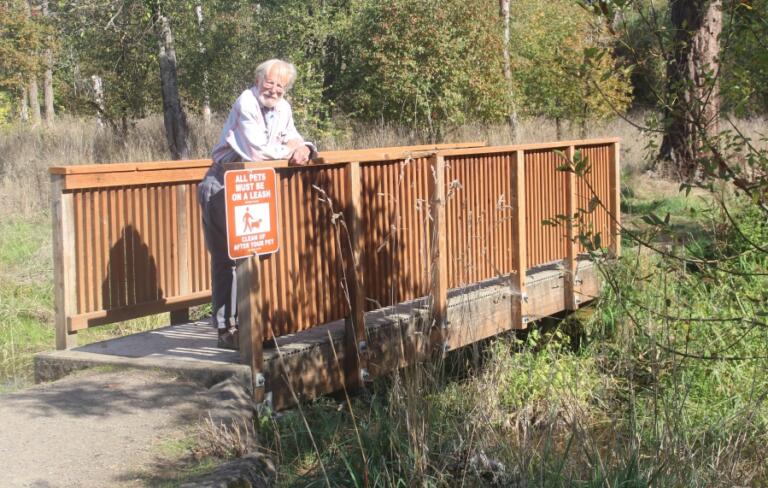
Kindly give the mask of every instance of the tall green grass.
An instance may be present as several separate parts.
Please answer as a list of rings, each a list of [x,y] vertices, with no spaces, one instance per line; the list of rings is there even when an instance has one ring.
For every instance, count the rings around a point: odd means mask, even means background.
[[[439,365],[427,364],[409,367],[375,384],[366,395],[355,399],[351,410],[326,398],[275,419],[261,419],[262,446],[274,452],[280,467],[279,486],[623,486],[764,486],[768,481],[768,465],[762,453],[768,434],[768,358],[768,326],[765,322],[768,284],[766,255],[752,249],[724,219],[711,198],[690,200],[673,193],[665,197],[656,195],[650,204],[673,214],[666,229],[636,226],[639,236],[660,250],[628,245],[621,262],[601,264],[605,285],[600,299],[579,314],[484,343],[481,367],[470,374],[451,377]],[[768,240],[768,229],[747,204],[736,210],[742,232],[761,243]],[[460,352],[447,361],[461,366],[447,370],[465,370],[466,355]]]

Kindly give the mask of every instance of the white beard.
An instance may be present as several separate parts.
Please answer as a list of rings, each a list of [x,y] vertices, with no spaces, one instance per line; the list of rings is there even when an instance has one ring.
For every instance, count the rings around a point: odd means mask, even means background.
[[[258,96],[259,102],[265,107],[271,109],[276,107],[281,98],[267,97],[261,92]]]

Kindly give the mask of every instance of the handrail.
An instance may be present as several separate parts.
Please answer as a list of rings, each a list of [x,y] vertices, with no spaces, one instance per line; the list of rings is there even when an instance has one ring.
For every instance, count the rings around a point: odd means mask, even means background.
[[[287,244],[304,246],[300,251],[287,249],[262,269],[267,287],[261,292],[281,315],[297,313],[302,321],[325,320],[347,312],[326,293],[337,289],[335,272],[342,267],[371,279],[352,288],[357,318],[372,301],[388,296],[422,296],[434,278],[434,262],[441,262],[440,290],[485,277],[496,270],[506,273],[553,259],[567,258],[570,264],[581,249],[569,228],[570,245],[562,244],[564,231],[542,227],[541,220],[588,206],[587,185],[554,169],[563,163],[556,150],[572,156],[577,148],[594,158],[594,185],[608,210],[598,209],[596,229],[611,236],[611,251],[618,255],[619,148],[617,138],[598,139],[488,147],[479,142],[322,152],[312,165],[287,169],[287,161],[241,163],[239,167],[277,167],[281,185],[281,223]],[[79,329],[154,313],[183,309],[208,300],[208,265],[196,199],[196,186],[211,163],[207,160],[89,165],[51,168],[53,206],[57,347],[71,347]],[[327,211],[345,215],[361,266],[351,266],[338,251]],[[441,196],[434,182],[435,168],[443,168],[445,185],[460,183]],[[317,203],[316,184],[327,191],[334,209],[322,209]],[[445,236],[442,253],[426,240],[430,236]],[[433,263],[429,272],[414,269],[405,276],[402,269],[420,267],[425,259]],[[504,213],[496,228],[491,214]],[[430,214],[442,204],[445,214]],[[306,280],[291,274],[308,273]],[[569,283],[571,296],[578,283]],[[482,234],[483,242],[471,239]]]
[[[211,165],[211,159],[195,159],[196,160],[111,163],[59,166],[53,166],[48,169],[50,174],[75,175],[105,173],[140,172],[175,169],[206,168]],[[362,158],[366,160],[393,159],[393,155],[407,154],[408,152],[481,147],[487,145],[482,140],[469,142],[434,144],[406,146],[386,147],[351,150],[343,150],[321,151],[316,160],[316,164],[322,164],[326,162],[338,162],[344,160],[358,160]],[[275,160],[268,163],[278,165],[287,164],[287,160]]]

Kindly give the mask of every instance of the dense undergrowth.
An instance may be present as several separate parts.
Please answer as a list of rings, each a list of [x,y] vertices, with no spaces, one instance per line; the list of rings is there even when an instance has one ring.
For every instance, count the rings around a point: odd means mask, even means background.
[[[768,481],[768,466],[761,452],[768,438],[768,375],[768,328],[765,305],[768,301],[767,255],[751,244],[767,241],[768,228],[751,206],[732,201],[733,225],[712,198],[703,195],[645,196],[625,195],[626,208],[650,206],[641,212],[671,213],[667,224],[646,226],[630,215],[621,262],[601,264],[605,284],[601,297],[585,310],[564,320],[552,320],[526,331],[483,343],[480,366],[473,368],[467,352],[454,354],[447,363],[461,363],[470,375],[448,376],[439,365],[427,364],[408,368],[374,385],[367,394],[354,399],[351,407],[325,399],[273,420],[261,419],[262,444],[279,459],[281,486],[764,486]]]

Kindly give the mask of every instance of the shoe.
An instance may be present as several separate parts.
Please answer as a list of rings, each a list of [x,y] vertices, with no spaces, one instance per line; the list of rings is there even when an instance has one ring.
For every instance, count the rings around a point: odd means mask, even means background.
[[[218,340],[217,347],[221,349],[239,350],[239,338],[238,329],[232,328],[228,329],[219,329]]]

